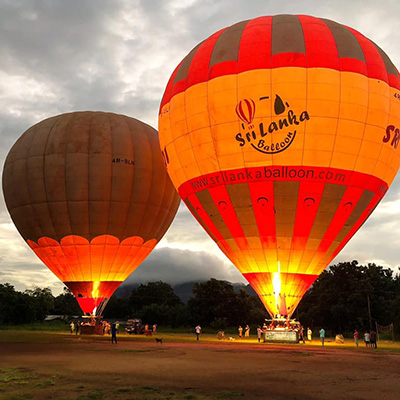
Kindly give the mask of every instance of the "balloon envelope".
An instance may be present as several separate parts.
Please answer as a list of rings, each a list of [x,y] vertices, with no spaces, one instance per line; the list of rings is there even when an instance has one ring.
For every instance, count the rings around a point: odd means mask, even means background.
[[[386,54],[374,43],[356,31],[332,21],[308,16],[278,15],[262,17],[238,23],[214,34],[194,48],[175,69],[167,85],[160,108],[159,121],[160,143],[171,179],[191,212],[221,249],[256,290],[270,314],[291,315],[305,292],[364,222],[383,197],[398,171],[400,160],[400,84],[398,72]]]
[[[4,166],[3,179],[3,189],[7,207],[19,232],[36,254],[49,268],[74,293],[84,313],[100,313],[115,290],[145,259],[165,233],[174,217],[180,200],[166,172],[159,147],[157,131],[138,120],[121,115],[99,112],[75,112],[49,118],[28,129],[18,140],[9,152]]]

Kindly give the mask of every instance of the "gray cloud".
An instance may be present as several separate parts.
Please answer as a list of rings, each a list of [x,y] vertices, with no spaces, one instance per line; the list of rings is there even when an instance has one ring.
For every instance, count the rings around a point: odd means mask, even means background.
[[[246,282],[237,269],[230,264],[213,255],[203,252],[165,248],[161,248],[153,252],[142,264],[139,268],[130,275],[126,282],[133,283],[140,283],[160,280],[171,284],[175,284],[193,281],[200,281],[207,280],[211,278],[224,279],[234,282]]]

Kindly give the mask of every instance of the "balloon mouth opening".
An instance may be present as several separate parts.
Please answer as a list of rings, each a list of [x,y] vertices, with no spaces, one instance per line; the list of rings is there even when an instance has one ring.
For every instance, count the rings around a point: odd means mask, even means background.
[[[122,282],[118,281],[70,281],[64,283],[72,292],[76,298],[80,307],[82,310],[85,316],[101,316],[109,300],[115,291]]]
[[[105,308],[109,300],[109,297],[101,297],[93,298],[81,297],[77,296],[77,301],[85,316],[90,316],[97,317],[102,315]]]

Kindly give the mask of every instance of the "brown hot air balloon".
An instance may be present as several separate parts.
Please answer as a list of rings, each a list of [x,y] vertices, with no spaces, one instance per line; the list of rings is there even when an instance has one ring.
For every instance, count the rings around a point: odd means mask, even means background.
[[[374,43],[355,30],[332,21],[303,15],[275,15],[241,22],[216,32],[193,49],[176,68],[167,85],[160,109],[159,121],[160,143],[171,179],[188,208],[211,237],[255,289],[271,315],[291,315],[307,289],[362,225],[386,193],[400,166],[400,84],[399,73],[386,54]]]
[[[3,190],[8,210],[19,232],[36,254],[48,267],[75,295],[83,311],[89,314],[100,314],[108,300],[116,289],[143,261],[163,236],[173,220],[179,204],[179,198],[166,173],[158,143],[157,131],[138,120],[117,114],[87,111],[64,114],[47,119],[31,127],[19,138],[10,151],[5,162],[3,174]]]

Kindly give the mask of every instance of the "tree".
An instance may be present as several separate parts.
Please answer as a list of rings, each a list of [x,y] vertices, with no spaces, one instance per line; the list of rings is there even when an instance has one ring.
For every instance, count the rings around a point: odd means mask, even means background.
[[[63,287],[63,292],[54,298],[54,307],[51,311],[51,314],[58,315],[81,315],[81,310],[77,301],[75,297],[67,287]]]
[[[231,284],[227,282],[214,279],[210,279],[209,281],[195,284],[193,290],[193,297],[188,302],[188,308],[193,320],[191,322],[195,324],[199,323],[205,326],[212,325],[217,328],[223,328],[229,325],[236,325],[242,323],[248,319],[246,304],[249,297],[242,289],[238,295]]]
[[[54,296],[53,296],[50,288],[45,288],[35,287],[32,289],[28,289],[23,292],[31,298],[32,310],[35,316],[35,320],[39,321],[43,321],[50,311],[54,309]]]
[[[298,309],[300,321],[309,326],[323,326],[333,333],[351,332],[355,329],[370,329],[368,301],[370,305],[372,328],[375,321],[383,325],[392,323],[392,300],[396,291],[396,286],[393,277],[393,271],[371,263],[366,266],[359,265],[355,259],[351,262],[343,262],[332,266],[321,274],[306,294],[300,304]]]
[[[174,307],[183,303],[174,292],[172,288],[169,284],[159,281],[157,282],[151,282],[147,284],[142,284],[136,288],[132,290],[129,300],[129,308],[131,316],[137,315],[143,307],[148,305],[155,304],[161,306],[167,306]]]

